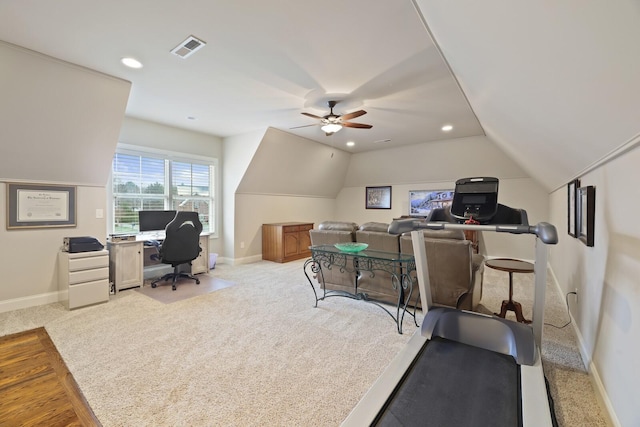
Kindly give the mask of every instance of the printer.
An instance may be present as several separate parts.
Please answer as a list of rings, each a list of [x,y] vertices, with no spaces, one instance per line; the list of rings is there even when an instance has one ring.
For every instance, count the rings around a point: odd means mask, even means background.
[[[63,250],[66,252],[73,253],[95,251],[103,250],[104,247],[96,238],[87,236],[81,237],[65,237],[63,240]]]

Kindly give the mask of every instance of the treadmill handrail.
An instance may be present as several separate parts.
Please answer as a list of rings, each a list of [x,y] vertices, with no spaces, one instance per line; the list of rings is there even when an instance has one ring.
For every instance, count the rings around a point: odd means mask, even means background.
[[[557,244],[558,238],[556,227],[546,222],[541,222],[532,226],[528,225],[506,224],[465,224],[441,222],[426,222],[421,220],[409,219],[403,220],[395,220],[389,225],[388,232],[391,234],[400,234],[420,229],[429,229],[433,230],[452,229],[503,232],[515,234],[532,234],[537,236],[544,244]]]

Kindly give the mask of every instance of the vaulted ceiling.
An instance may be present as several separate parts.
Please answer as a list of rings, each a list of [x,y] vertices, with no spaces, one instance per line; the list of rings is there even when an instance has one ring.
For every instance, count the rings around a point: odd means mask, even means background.
[[[637,0],[620,0],[611,6],[598,1],[550,2],[514,2],[507,0],[408,1],[328,0],[315,4],[303,1],[209,0],[150,0],[94,2],[83,0],[12,0],[0,2],[0,40],[133,82],[126,115],[224,137],[271,127],[353,152],[485,134],[548,189],[556,188],[614,150],[634,142],[639,130],[640,94],[639,8]],[[351,121],[373,125],[372,129],[345,129],[328,137],[315,125],[317,121],[300,113],[328,114],[327,100],[339,100],[334,112],[341,114],[362,109],[368,113]],[[207,44],[184,60],[169,52],[192,34]],[[145,65],[136,71],[122,66],[121,57],[133,56]],[[450,133],[440,130],[445,123],[454,126]],[[349,140],[356,144],[351,149],[343,145]]]

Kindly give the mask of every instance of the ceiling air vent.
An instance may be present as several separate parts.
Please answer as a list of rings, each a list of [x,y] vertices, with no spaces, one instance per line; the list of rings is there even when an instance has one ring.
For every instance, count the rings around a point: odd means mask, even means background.
[[[189,36],[187,39],[171,50],[171,53],[184,59],[185,59],[201,48],[206,44],[204,41],[200,40],[193,36]]]

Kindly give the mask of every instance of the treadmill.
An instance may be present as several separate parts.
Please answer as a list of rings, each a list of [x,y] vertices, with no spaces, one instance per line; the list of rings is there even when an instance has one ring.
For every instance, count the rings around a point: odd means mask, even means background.
[[[425,314],[422,325],[343,422],[342,427],[363,426],[509,426],[540,427],[556,425],[541,362],[541,344],[546,283],[547,245],[557,243],[557,231],[553,225],[544,222],[530,227],[525,211],[497,204],[498,178],[463,178],[457,181],[450,212],[443,209],[433,211],[426,221],[411,219],[393,221],[388,232],[399,234],[411,231],[421,302]],[[427,260],[422,229],[456,229],[536,235],[535,282],[533,317],[531,325],[479,313],[432,306]]]

